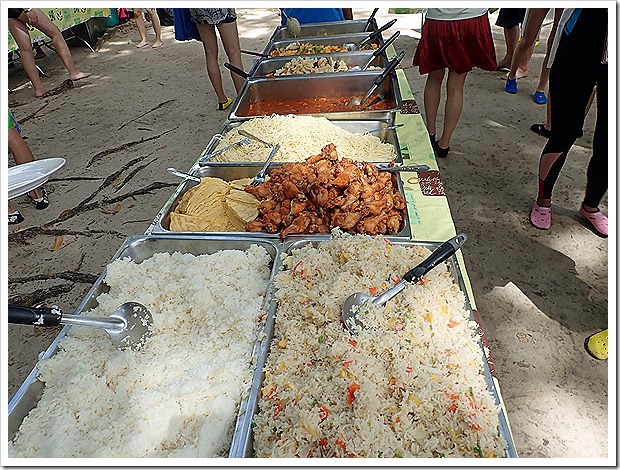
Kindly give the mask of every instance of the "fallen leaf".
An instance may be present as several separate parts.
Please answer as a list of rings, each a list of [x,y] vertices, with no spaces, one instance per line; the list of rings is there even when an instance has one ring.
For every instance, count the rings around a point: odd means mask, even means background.
[[[121,177],[117,178],[111,182],[112,187],[113,186],[117,186],[120,182],[120,178]]]
[[[55,239],[53,246],[51,247],[51,251],[53,252],[57,250],[61,245],[63,242],[63,237],[61,236],[57,236]]]
[[[115,214],[117,213],[121,210],[121,206],[122,207],[120,203],[117,203],[115,207],[114,208],[113,213]]]
[[[106,209],[101,209],[100,211],[104,214],[108,215],[112,214],[112,212]]]

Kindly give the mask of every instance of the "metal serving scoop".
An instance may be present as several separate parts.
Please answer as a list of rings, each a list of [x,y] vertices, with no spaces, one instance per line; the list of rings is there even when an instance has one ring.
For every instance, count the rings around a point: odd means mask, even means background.
[[[301,25],[298,19],[290,16],[286,13],[284,9],[280,9],[282,13],[287,19],[286,25],[286,29],[295,37],[299,36],[301,32]]]
[[[130,349],[137,350],[141,348],[152,334],[153,326],[153,317],[145,306],[136,302],[126,302],[119,306],[117,310],[108,317],[89,317],[81,315],[63,315],[58,307],[46,308],[9,305],[8,310],[8,319],[10,323],[49,327],[54,327],[60,325],[69,325],[103,329],[107,332],[115,346],[120,350]]]
[[[179,177],[184,178],[200,183],[201,179],[200,178],[178,170],[174,168],[170,167],[171,168],[167,168],[167,170],[171,175]]]
[[[416,283],[427,273],[439,264],[447,259],[459,250],[468,238],[465,234],[461,233],[447,241],[434,250],[432,254],[418,265],[404,275],[399,282],[379,296],[372,296],[361,292],[353,294],[346,299],[342,308],[342,318],[345,328],[352,334],[357,334],[358,331],[365,328],[363,323],[359,317],[363,305],[370,302],[381,306],[398,294],[406,287],[407,283]]]
[[[377,89],[389,74],[393,71],[403,58],[405,54],[405,51],[402,51],[389,64],[380,75],[376,78],[371,87],[363,98],[358,97],[354,97],[345,105],[349,108],[355,108],[360,106],[364,104],[369,98]]]

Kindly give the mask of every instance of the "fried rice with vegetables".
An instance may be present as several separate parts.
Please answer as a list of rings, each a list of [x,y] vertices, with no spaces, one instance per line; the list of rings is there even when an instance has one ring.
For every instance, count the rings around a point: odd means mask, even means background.
[[[336,229],[331,240],[294,249],[284,257],[284,268],[276,278],[278,307],[274,334],[265,368],[258,413],[253,423],[255,457],[505,457],[506,443],[499,431],[499,406],[488,389],[483,370],[483,360],[476,323],[466,309],[464,296],[444,263],[427,274],[420,283],[409,285],[382,308],[372,304],[363,309],[363,323],[368,327],[352,337],[341,325],[341,307],[346,297],[355,292],[381,293],[399,281],[401,276],[429,255],[431,251],[423,247],[391,244],[386,238],[345,234]]]

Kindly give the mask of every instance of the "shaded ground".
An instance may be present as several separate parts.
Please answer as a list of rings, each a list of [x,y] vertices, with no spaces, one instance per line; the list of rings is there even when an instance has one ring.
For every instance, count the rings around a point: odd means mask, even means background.
[[[528,214],[536,193],[538,159],[545,140],[529,131],[530,124],[544,120],[544,108],[531,100],[544,54],[544,39],[535,51],[529,77],[520,80],[518,95],[505,94],[499,72],[473,71],[467,79],[463,114],[453,140],[450,156],[439,163],[456,228],[471,237],[463,252],[482,322],[489,344],[520,457],[607,457],[607,363],[594,360],[583,351],[584,337],[607,326],[608,241],[593,234],[576,212],[584,192],[586,167],[591,153],[594,111],[587,119],[584,137],[574,145],[554,192],[554,219],[551,231],[538,231],[528,223]],[[29,144],[38,158],[65,157],[68,164],[47,184],[51,205],[46,211],[36,211],[24,197],[15,200],[27,221],[9,228],[8,296],[12,303],[58,305],[66,312],[72,312],[127,236],[143,233],[179,181],[164,170],[170,165],[186,171],[224,121],[227,113],[215,111],[216,99],[205,73],[203,48],[198,42],[179,43],[174,40],[172,27],[163,27],[164,48],[135,48],[140,38],[133,23],[111,29],[95,54],[84,48],[73,48],[73,55],[80,68],[95,75],[62,94],[43,100],[35,99],[21,67],[9,71],[9,104],[22,125]],[[18,388],[58,331],[10,325],[8,329],[8,400]],[[419,15],[389,15],[384,7],[377,15],[380,25],[395,16],[400,20],[383,37],[398,29],[402,32],[395,49],[408,51],[402,64],[422,110],[424,78],[410,65],[419,35]],[[275,9],[238,9],[241,48],[261,51],[279,20]],[[38,63],[48,74],[43,83],[56,87],[67,77],[59,59],[50,53]],[[498,55],[504,52],[502,29],[493,26]],[[231,95],[234,89],[228,71],[223,72],[225,87]],[[371,9],[354,9],[355,17],[368,17]],[[57,237],[63,238],[59,249],[50,251]],[[544,26],[542,37],[546,39],[551,25]],[[243,56],[247,70],[252,58]],[[608,210],[606,197],[600,209]]]

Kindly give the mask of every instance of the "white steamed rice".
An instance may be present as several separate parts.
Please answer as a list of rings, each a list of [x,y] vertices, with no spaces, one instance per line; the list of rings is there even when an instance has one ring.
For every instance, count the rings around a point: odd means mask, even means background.
[[[269,256],[262,246],[253,245],[246,250],[227,250],[207,255],[157,253],[138,265],[128,258],[115,261],[108,266],[105,281],[111,290],[97,298],[99,306],[87,315],[108,316],[127,300],[144,304],[154,316],[154,334],[140,351],[117,351],[103,330],[73,327],[59,345],[59,351],[52,357],[39,363],[40,379],[46,384],[42,399],[25,419],[8,449],[9,457],[226,457],[230,445],[239,404],[251,386],[252,350],[259,330],[258,321],[270,275]]]
[[[353,337],[342,327],[341,307],[346,297],[356,292],[383,291],[395,284],[400,277],[430,254],[427,248],[390,244],[384,238],[344,234],[335,230],[336,237],[316,248],[309,245],[294,250],[284,261],[286,269],[276,276],[278,307],[274,339],[270,347],[254,430],[254,448],[256,457],[504,457],[506,443],[499,433],[498,410],[485,379],[477,326],[464,306],[464,297],[444,263],[432,270],[422,282],[407,287],[383,307],[371,305],[362,320],[368,328]]]

